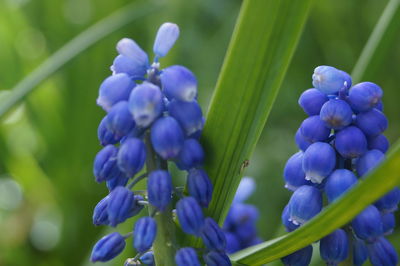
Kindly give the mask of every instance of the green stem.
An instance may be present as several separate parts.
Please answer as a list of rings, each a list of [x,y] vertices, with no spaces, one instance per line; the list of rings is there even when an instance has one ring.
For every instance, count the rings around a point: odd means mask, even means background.
[[[154,218],[157,223],[157,236],[153,245],[154,256],[155,258],[155,262],[157,266],[174,266],[175,264],[174,260],[175,252],[175,224],[174,224],[171,212],[171,205],[169,205],[164,212],[157,212]],[[158,163],[160,160],[151,145],[149,134],[147,132],[145,139],[147,151],[146,167],[148,173],[154,170],[158,169]],[[161,169],[167,169],[167,163],[161,159]],[[153,206],[149,205],[148,209],[150,214],[154,213],[155,209]]]

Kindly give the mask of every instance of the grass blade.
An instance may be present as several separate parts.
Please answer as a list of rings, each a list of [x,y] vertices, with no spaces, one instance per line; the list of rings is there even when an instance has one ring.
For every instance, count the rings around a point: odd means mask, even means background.
[[[400,18],[396,19],[396,16],[400,16],[400,0],[390,0],[383,12],[381,16],[362,51],[358,59],[352,72],[353,84],[357,83],[362,80],[367,69],[372,66],[371,62],[376,54],[377,50],[386,42],[391,40],[391,36],[398,35],[399,22]]]
[[[361,211],[370,204],[374,202],[396,186],[400,185],[400,141],[398,141],[391,150],[386,161],[385,161],[356,186],[334,203],[325,208],[321,213],[301,227],[293,232],[277,238],[240,251],[232,255],[231,259],[237,263],[248,265],[261,265],[275,260],[287,255],[316,241],[340,227],[348,223]]]
[[[202,140],[208,155],[205,166],[214,185],[213,199],[208,210],[208,215],[221,223],[226,215],[243,172],[258,140],[274,102],[304,26],[312,0],[284,0],[276,1],[254,0],[243,2],[241,10],[211,103],[203,133]]]
[[[100,40],[127,24],[148,14],[157,10],[162,6],[160,2],[152,1],[143,1],[139,4],[134,2],[116,11],[109,16],[96,23],[67,43],[31,73],[12,88],[10,95],[3,100],[0,104],[0,117],[2,117],[15,105],[21,101],[39,84],[54,73],[69,61],[81,53]]]

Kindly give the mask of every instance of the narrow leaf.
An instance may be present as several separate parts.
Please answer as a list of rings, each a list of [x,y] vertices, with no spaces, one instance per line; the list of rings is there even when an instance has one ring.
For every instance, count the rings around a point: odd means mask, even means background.
[[[109,16],[96,23],[67,43],[31,73],[17,84],[11,91],[10,95],[0,102],[0,117],[3,117],[13,106],[21,101],[39,84],[54,73],[72,59],[87,49],[98,41],[114,32],[125,25],[150,13],[153,12],[161,7],[161,3],[154,1],[142,1],[141,4],[134,2],[116,11]]]
[[[288,67],[305,23],[312,0],[284,0],[276,1],[254,0],[245,0],[243,4],[221,72],[216,87],[208,114],[202,138],[207,154],[207,159],[205,167],[214,185],[213,199],[208,210],[208,215],[214,218],[221,223],[226,215],[244,170],[263,129]]]
[[[261,265],[283,257],[320,239],[333,231],[349,222],[361,211],[370,204],[374,202],[396,186],[400,185],[400,139],[393,147],[390,152],[387,159],[383,163],[356,186],[335,202],[324,209],[321,213],[301,227],[293,232],[277,238],[240,251],[232,255],[231,258],[235,262],[247,265]]]
[[[384,43],[391,42],[393,36],[398,36],[398,31],[400,19],[400,0],[390,0],[387,5],[375,27],[362,51],[354,68],[352,73],[353,83],[354,84],[362,80],[367,70],[375,65],[371,63],[379,50],[386,44]]]

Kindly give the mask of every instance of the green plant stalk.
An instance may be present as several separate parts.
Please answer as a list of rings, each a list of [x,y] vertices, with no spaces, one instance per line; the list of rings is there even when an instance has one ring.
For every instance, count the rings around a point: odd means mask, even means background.
[[[318,240],[351,221],[357,214],[370,204],[374,202],[396,186],[400,185],[400,139],[393,146],[384,162],[356,185],[339,199],[327,207],[319,214],[314,218],[293,232],[277,238],[243,250],[233,254],[231,258],[233,261],[247,265],[261,265],[283,257]]]
[[[214,186],[213,198],[207,211],[207,215],[212,217],[221,224],[226,215],[245,168],[264,127],[297,44],[307,17],[312,0],[281,0],[277,1],[255,0],[244,0],[239,16],[212,100],[203,133],[202,141],[207,154],[205,167]]]
[[[171,204],[162,212],[157,212],[154,217],[156,221],[157,225],[157,235],[155,240],[153,244],[153,248],[155,260],[156,265],[165,266],[174,266],[175,264],[174,259],[176,250],[175,249],[175,225],[173,221],[171,209]],[[155,152],[151,144],[149,134],[148,132],[145,139],[146,147],[146,162],[147,174],[154,170],[158,169],[158,162],[161,162],[161,168],[167,169],[167,165],[165,161],[161,161]],[[156,211],[154,207],[149,204],[148,210],[150,215]]]
[[[109,16],[96,23],[78,35],[63,46],[31,73],[15,85],[12,89],[10,95],[5,98],[0,104],[0,118],[4,116],[11,108],[21,101],[38,85],[72,59],[96,43],[103,38],[114,32],[125,25],[133,21],[159,9],[165,1],[148,1],[146,0],[139,4],[135,1],[127,5],[116,11]]]

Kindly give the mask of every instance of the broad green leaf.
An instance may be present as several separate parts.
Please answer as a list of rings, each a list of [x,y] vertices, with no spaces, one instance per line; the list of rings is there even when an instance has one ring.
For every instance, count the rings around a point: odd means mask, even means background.
[[[386,7],[381,16],[369,38],[352,72],[353,83],[356,83],[363,79],[363,77],[367,74],[369,69],[376,67],[376,61],[379,54],[383,53],[385,51],[384,47],[387,46],[387,43],[391,43],[393,37],[398,36],[398,31],[400,20],[400,0],[390,0]]]
[[[320,214],[295,231],[287,234],[283,236],[240,251],[232,255],[231,258],[235,262],[247,265],[260,265],[280,258],[308,245],[313,242],[318,240],[340,227],[348,223],[361,211],[370,204],[374,202],[396,186],[400,185],[400,141],[398,141],[391,150],[387,159],[383,163],[356,186],[334,203],[325,208]]]
[[[62,47],[30,74],[18,83],[11,91],[10,95],[0,102],[0,117],[4,116],[11,108],[21,101],[39,84],[54,73],[72,59],[100,40],[127,24],[148,14],[158,9],[163,5],[159,2],[153,1],[144,1],[140,4],[134,2],[116,11],[112,14],[93,25],[81,33]]]
[[[242,6],[211,103],[203,133],[202,141],[207,152],[205,167],[214,185],[213,199],[206,213],[221,223],[226,215],[244,170],[263,129],[288,67],[305,23],[312,0],[284,0],[276,1],[254,0],[245,0]]]

